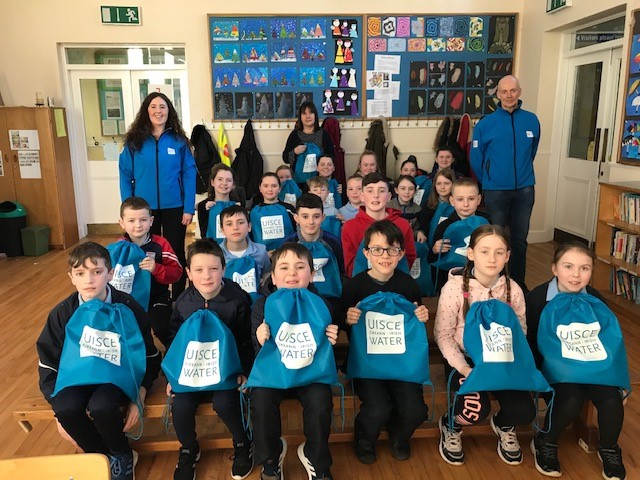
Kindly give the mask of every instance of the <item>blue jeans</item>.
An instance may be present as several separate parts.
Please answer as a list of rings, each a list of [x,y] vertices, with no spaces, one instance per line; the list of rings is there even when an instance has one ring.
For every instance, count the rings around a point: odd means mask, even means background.
[[[521,287],[525,288],[525,278],[527,243],[531,215],[535,199],[535,190],[534,186],[513,190],[487,190],[483,191],[484,202],[492,224],[496,224],[509,229],[511,238],[511,254],[509,264],[510,275]]]

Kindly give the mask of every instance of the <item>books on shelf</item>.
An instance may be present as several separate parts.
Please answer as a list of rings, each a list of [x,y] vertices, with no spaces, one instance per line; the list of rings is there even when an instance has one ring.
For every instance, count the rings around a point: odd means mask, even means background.
[[[637,276],[623,270],[612,267],[611,269],[610,284],[610,288],[615,294],[631,301],[637,304],[640,304],[640,278]]]
[[[623,230],[614,228],[612,229],[611,246],[610,253],[612,257],[634,265],[640,265],[640,235],[628,233]]]
[[[619,198],[614,198],[614,218],[621,221],[634,225],[640,225],[640,194],[624,192],[619,195]]]

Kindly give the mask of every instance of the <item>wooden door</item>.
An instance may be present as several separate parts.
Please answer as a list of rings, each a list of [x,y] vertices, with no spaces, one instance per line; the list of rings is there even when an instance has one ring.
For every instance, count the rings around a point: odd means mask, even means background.
[[[0,202],[7,201],[16,201],[16,195],[13,171],[13,158],[11,154],[8,131],[6,127],[5,115],[0,111],[0,159],[1,163],[0,168]]]

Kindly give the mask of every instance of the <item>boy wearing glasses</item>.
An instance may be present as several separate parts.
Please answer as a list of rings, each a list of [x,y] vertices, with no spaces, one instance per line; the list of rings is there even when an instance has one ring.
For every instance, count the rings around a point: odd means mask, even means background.
[[[422,384],[399,381],[355,378],[354,383],[355,390],[362,402],[354,423],[355,434],[354,447],[357,458],[363,463],[370,464],[376,461],[375,443],[381,430],[385,425],[389,434],[390,446],[393,457],[399,460],[407,460],[410,455],[409,441],[416,428],[427,418],[427,407],[424,401]],[[390,220],[381,220],[370,225],[364,233],[364,254],[371,265],[370,269],[360,273],[345,283],[342,299],[344,307],[348,308],[346,321],[349,326],[357,323],[362,312],[357,306],[361,300],[380,291],[398,293],[416,305],[415,314],[420,321],[426,322],[428,318],[428,311],[421,301],[420,289],[416,281],[408,274],[397,269],[398,263],[405,253],[405,238],[401,230]]]

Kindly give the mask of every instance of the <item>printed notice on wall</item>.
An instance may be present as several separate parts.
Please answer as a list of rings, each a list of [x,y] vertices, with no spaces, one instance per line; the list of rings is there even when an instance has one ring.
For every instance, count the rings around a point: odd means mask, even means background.
[[[38,179],[42,178],[40,164],[39,150],[25,150],[18,153],[19,166],[20,170],[20,175],[22,179]]]
[[[9,130],[9,138],[12,151],[13,150],[39,150],[39,136],[37,130]]]

